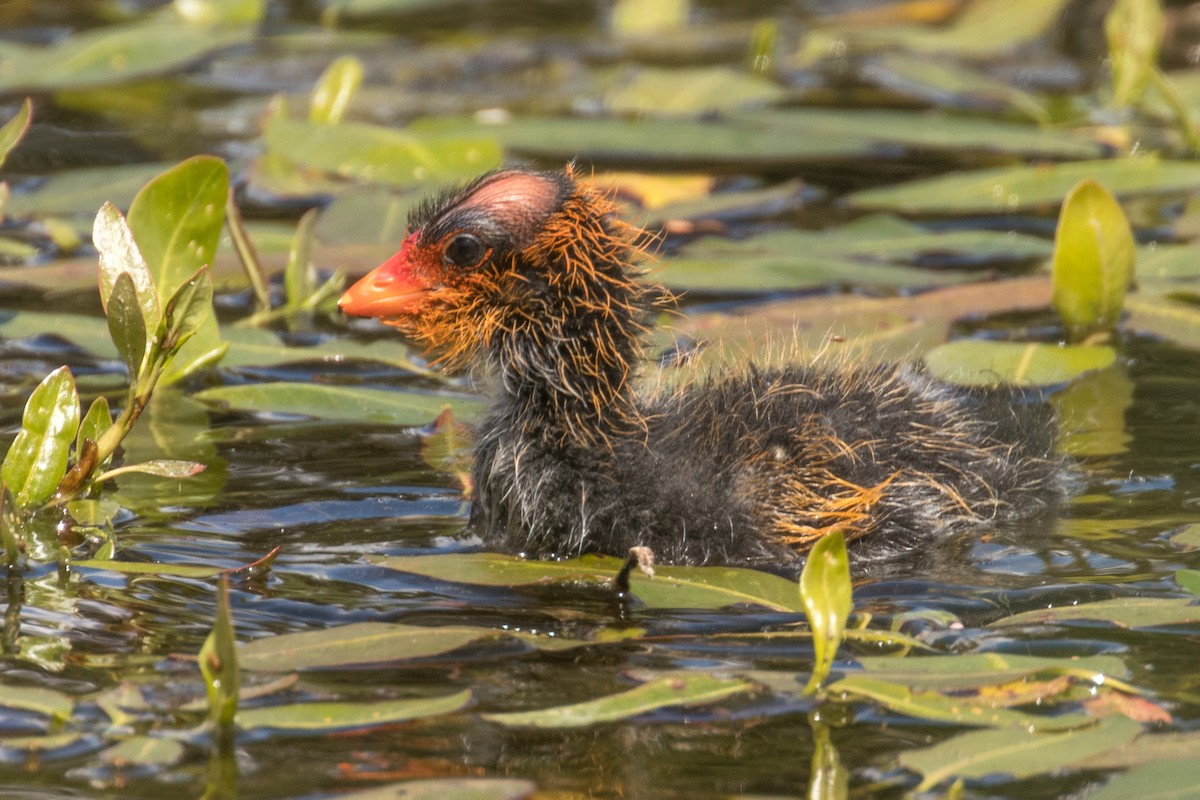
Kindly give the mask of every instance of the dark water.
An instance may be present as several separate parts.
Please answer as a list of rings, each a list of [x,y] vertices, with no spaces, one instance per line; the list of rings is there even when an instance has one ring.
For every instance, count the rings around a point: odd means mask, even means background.
[[[513,643],[478,644],[445,657],[358,670],[305,673],[291,697],[368,701],[473,690],[469,711],[356,735],[290,737],[253,731],[238,738],[230,798],[313,798],[413,777],[508,776],[532,779],[545,797],[649,797],[808,796],[816,729],[826,730],[858,796],[900,796],[915,780],[895,765],[895,755],[960,731],[863,704],[825,706],[814,729],[811,703],[763,692],[693,709],[669,709],[576,731],[518,732],[487,722],[476,712],[508,711],[575,702],[632,687],[635,670],[757,668],[808,674],[813,653],[805,640],[714,636],[789,629],[796,617],[743,607],[714,612],[643,610],[588,588],[500,589],[447,583],[382,569],[373,557],[476,550],[480,544],[461,532],[469,510],[451,478],[424,463],[419,430],[188,408],[178,428],[210,469],[192,483],[123,477],[115,536],[124,560],[230,567],[253,562],[278,545],[282,552],[267,575],[234,579],[230,599],[240,640],[366,621],[467,625],[577,637],[641,627],[649,640],[542,654]],[[867,580],[855,587],[855,605],[883,629],[897,615],[920,612],[903,627],[942,652],[993,652],[1055,656],[1114,654],[1126,664],[1131,682],[1172,711],[1175,731],[1194,730],[1200,716],[1195,625],[1133,631],[1109,625],[984,629],[1007,613],[1106,599],[1185,596],[1173,577],[1178,568],[1200,569],[1200,554],[1168,541],[1172,531],[1200,518],[1200,359],[1190,349],[1129,335],[1119,343],[1119,362],[1081,404],[1105,414],[1100,443],[1072,460],[1073,495],[1058,514],[975,537],[940,544],[931,569]],[[560,105],[597,70],[643,57],[607,38],[604,4],[480,2],[356,23],[336,35],[316,27],[316,3],[271,3],[262,36],[166,80],[174,92],[133,117],[86,112],[50,91],[37,95],[38,125],[8,166],[17,185],[66,168],[175,158],[212,149],[236,161],[254,146],[252,133],[240,133],[274,91],[306,92],[327,62],[344,48],[357,49],[381,98],[392,87],[398,108],[374,107],[372,116],[392,121],[426,113]],[[45,524],[42,558],[8,579],[0,682],[9,692],[36,685],[83,697],[131,681],[151,700],[129,724],[139,732],[178,730],[187,751],[169,766],[113,767],[99,753],[114,741],[107,716],[84,702],[70,725],[85,736],[38,760],[3,740],[49,732],[44,717],[11,709],[0,713],[0,796],[26,798],[199,798],[213,782],[205,738],[187,732],[197,719],[178,707],[204,694],[193,660],[213,624],[214,580],[122,575],[96,569],[60,570],[53,557],[54,530]],[[5,440],[16,432],[22,401],[35,381],[63,362],[93,391],[120,385],[121,367],[48,335],[0,343],[0,390]],[[823,226],[846,217],[837,196],[847,189],[948,169],[946,160],[880,156],[879,161],[812,169],[830,191],[797,219],[759,220],[752,227]],[[726,63],[740,59],[739,47],[722,49],[720,30],[771,16],[788,36],[812,20],[789,5],[702,3],[692,14],[714,37],[693,42],[685,60]],[[294,367],[220,370],[187,386],[281,379],[327,381],[359,376],[372,385],[429,389],[431,379],[376,364],[302,364]],[[107,21],[91,3],[42,2],[0,8],[0,34],[35,43]],[[1049,798],[1081,793],[1105,777],[1094,770],[972,784],[967,796]],[[99,313],[92,289],[32,290],[13,287],[0,296],[4,309]],[[1047,231],[1049,216],[938,221],[942,224]],[[1036,54],[1076,76],[1088,75],[1093,64],[1055,42]],[[291,218],[294,206],[248,201],[253,216]],[[373,338],[379,330],[351,333],[335,321],[317,321],[320,336]],[[223,299],[225,317],[237,318],[244,296],[231,292]],[[1002,334],[1012,320],[983,320],[969,327]],[[856,643],[842,657],[874,654],[871,646]],[[820,86],[837,88],[836,76],[816,75]],[[129,15],[156,4],[122,3]]]

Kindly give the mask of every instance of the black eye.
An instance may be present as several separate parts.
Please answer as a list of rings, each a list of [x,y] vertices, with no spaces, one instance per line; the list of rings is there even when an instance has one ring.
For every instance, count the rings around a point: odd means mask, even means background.
[[[485,255],[486,248],[482,241],[472,234],[462,233],[455,236],[446,244],[444,252],[444,260],[451,265],[461,267],[470,267],[476,265]]]

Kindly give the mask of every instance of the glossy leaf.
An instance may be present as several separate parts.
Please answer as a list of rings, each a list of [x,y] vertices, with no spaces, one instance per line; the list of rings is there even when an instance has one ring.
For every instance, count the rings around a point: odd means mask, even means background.
[[[869,700],[880,704],[894,712],[924,720],[968,726],[1007,728],[1047,731],[1075,728],[1089,724],[1091,718],[1078,714],[1065,714],[1054,716],[1032,715],[993,705],[981,699],[946,695],[938,691],[915,691],[903,685],[865,675],[853,674],[842,678],[826,687],[830,694],[842,693],[853,699]]]
[[[1063,768],[1072,762],[1107,751],[1133,740],[1142,728],[1139,724],[1125,717],[1117,715],[1103,719],[1097,724],[1063,732],[1035,732],[1019,729],[976,731],[960,734],[928,748],[905,751],[899,755],[899,764],[922,775],[923,779],[917,791],[924,791],[953,778],[977,779],[992,775],[1005,775],[1017,780]]]
[[[802,607],[793,581],[755,570],[726,567],[656,567],[653,580],[635,572],[631,577],[631,592],[646,608],[720,608],[739,604],[756,605],[780,611],[799,612]],[[592,581],[609,584],[621,569],[623,561],[615,558],[590,556],[568,561],[538,561],[491,553],[473,553],[444,556],[389,557],[377,560],[382,567],[447,581],[492,586],[517,586],[563,582]]]
[[[1057,228],[1053,261],[1054,305],[1077,340],[1093,330],[1113,330],[1121,313],[1126,292],[1134,278],[1135,242],[1128,222],[1120,206],[1108,191],[1094,180],[1085,180],[1076,185],[1068,194],[1063,204]]]
[[[510,727],[522,727],[552,729],[583,727],[633,718],[662,708],[683,705],[691,706],[716,702],[732,695],[749,691],[754,685],[738,678],[720,678],[700,672],[695,673],[679,671],[659,679],[650,681],[627,691],[580,703],[524,712],[483,714],[484,719]]]
[[[78,397],[73,376],[65,365],[50,373],[32,392],[25,406],[21,429],[6,456],[0,471],[4,484],[20,508],[37,507],[49,499],[67,471],[69,453],[78,432],[80,413]]]
[[[322,702],[305,703],[249,709],[239,712],[236,721],[239,727],[244,729],[263,728],[294,733],[324,733],[342,730],[364,729],[452,713],[465,707],[471,700],[471,690],[463,690],[452,694],[434,697],[362,703]]]
[[[136,473],[151,475],[158,477],[180,479],[191,477],[205,470],[205,465],[197,462],[167,459],[156,459],[154,460],[129,464],[124,464],[119,468],[112,470],[101,477],[105,479],[110,479],[118,474]]]
[[[147,736],[133,736],[112,747],[106,749],[99,754],[99,758],[104,762],[119,768],[134,767],[166,767],[178,763],[185,755],[185,748],[182,743],[173,739]]]
[[[109,331],[111,337],[128,369],[131,380],[137,381],[146,354],[147,338],[146,323],[143,317],[142,307],[130,273],[122,272],[115,281],[108,299],[106,312]]]
[[[89,438],[95,443],[112,424],[112,418],[107,399],[101,395],[96,398],[89,407],[79,426],[76,439],[75,448],[77,454],[82,451],[84,440]]]
[[[314,123],[329,124],[337,124],[343,121],[350,103],[363,81],[363,66],[359,60],[351,56],[344,56],[337,59],[329,65],[319,79],[313,91],[309,114],[309,121]]]
[[[165,307],[166,333],[163,347],[173,354],[192,338],[213,315],[212,303],[213,290],[210,272],[207,267],[201,267],[199,271],[186,280],[168,300]]]
[[[203,390],[195,395],[200,400],[244,411],[285,414],[397,425],[420,425],[432,421],[446,405],[459,414],[468,414],[480,408],[479,401],[450,397],[354,387],[277,382],[266,384],[227,386]]]
[[[174,0],[173,8],[181,17],[190,22],[208,25],[232,25],[258,22],[263,17],[266,4],[265,0]]]
[[[93,243],[100,255],[100,298],[106,312],[109,298],[118,279],[123,274],[128,274],[133,283],[141,310],[146,332],[156,331],[162,316],[154,278],[136,243],[132,232],[125,218],[116,207],[106,202],[97,214],[93,230]]]
[[[229,603],[228,580],[222,576],[216,595],[217,599],[214,624],[199,653],[200,668],[204,677],[209,709],[209,720],[223,730],[233,724],[237,714],[240,684],[240,673],[236,640]]]
[[[986,653],[945,655],[923,658],[861,657],[857,660],[868,676],[913,688],[952,691],[971,689],[1014,681],[1038,674],[1064,674],[1085,677],[1090,680],[1098,676],[1122,678],[1128,675],[1128,669],[1119,657],[1106,655],[1066,658],[1054,658],[990,652]]]
[[[1033,343],[1003,342],[970,339],[952,342],[939,346],[925,355],[924,362],[930,373],[942,380],[963,386],[990,386],[1007,385],[1027,387],[1052,386],[1065,383],[1088,372],[1106,368],[1115,361],[1116,352],[1107,346],[1077,345],[1064,346]]]
[[[814,662],[806,693],[816,691],[824,682],[828,676],[842,639],[848,617],[852,609],[852,592],[847,551],[843,534],[839,529],[821,537],[809,553],[799,581],[800,598],[813,635]]]
[[[1092,179],[1104,185],[1117,196],[1190,192],[1200,181],[1200,165],[1194,162],[1170,161],[1147,156],[1143,157],[1017,167],[1004,167],[962,172],[852,193],[844,199],[850,207],[860,209],[883,209],[914,214],[964,214],[1013,213],[1056,205],[1082,180]]]
[[[1069,624],[1073,622],[1105,622],[1124,628],[1143,628],[1200,623],[1200,606],[1185,598],[1165,598],[1125,597],[1117,599],[1027,611],[991,622],[987,627],[998,628],[1022,625],[1048,625]]]
[[[0,167],[2,167],[9,153],[21,140],[28,130],[32,116],[32,101],[26,97],[17,113],[0,128]]]
[[[228,170],[221,159],[210,156],[198,156],[186,160],[156,176],[139,191],[129,210],[128,221],[139,250],[149,267],[159,291],[159,300],[165,302],[185,282],[205,266],[211,265],[218,244],[224,217],[224,207],[228,190]]]

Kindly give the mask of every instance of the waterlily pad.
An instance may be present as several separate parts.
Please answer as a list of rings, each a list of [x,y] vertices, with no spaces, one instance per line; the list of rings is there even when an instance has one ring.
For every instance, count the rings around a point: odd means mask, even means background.
[[[1110,366],[1117,356],[1113,348],[1093,345],[1056,345],[978,340],[960,340],[937,347],[925,355],[924,360],[929,372],[943,380],[960,385],[975,386],[1011,385],[1016,386],[1050,386],[1065,383],[1085,373]]]
[[[976,779],[991,775],[1004,775],[1019,779],[1063,768],[1075,761],[1096,755],[1132,741],[1140,732],[1141,726],[1128,718],[1118,715],[1106,718],[1093,725],[1062,732],[1036,732],[1020,729],[977,731],[961,734],[927,748],[902,752],[899,756],[899,764],[922,775],[923,779],[917,791],[924,791],[952,778]]]
[[[429,423],[448,405],[456,415],[464,416],[477,412],[482,405],[479,401],[458,397],[364,388],[287,382],[229,386],[206,389],[194,395],[199,400],[242,411],[281,414],[395,425],[417,425]]]
[[[264,707],[240,711],[236,718],[237,725],[244,729],[262,728],[293,733],[323,733],[342,730],[355,730],[396,724],[412,720],[452,713],[465,707],[471,700],[471,690],[463,690],[449,695],[433,697],[363,703],[335,702],[316,702]]]
[[[1073,622],[1105,622],[1124,628],[1145,628],[1200,623],[1200,605],[1187,598],[1160,598],[1127,597],[1116,599],[1028,611],[988,623],[989,628],[1009,627],[1019,625],[1050,625],[1069,624]]]
[[[534,711],[484,714],[485,719],[510,727],[524,727],[550,729],[583,727],[627,719],[666,707],[712,703],[733,695],[751,690],[754,684],[737,678],[721,678],[702,673],[688,673],[680,671],[659,679],[648,682],[628,691],[585,702]]]
[[[777,610],[799,612],[801,608],[798,588],[794,582],[759,571],[726,567],[656,567],[653,579],[635,573],[631,580],[631,592],[646,608],[720,608],[735,604],[759,605]],[[447,581],[492,586],[517,586],[561,582],[592,581],[609,585],[624,563],[616,558],[591,556],[569,561],[538,561],[491,553],[474,553],[443,556],[384,557],[376,562],[387,568]]]
[[[1021,167],[1005,167],[962,172],[852,193],[844,199],[848,206],[859,209],[885,209],[912,214],[1006,214],[1058,205],[1074,185],[1085,179],[1095,179],[1118,196],[1191,192],[1200,181],[1200,163],[1172,161],[1147,156],[1140,157]]]

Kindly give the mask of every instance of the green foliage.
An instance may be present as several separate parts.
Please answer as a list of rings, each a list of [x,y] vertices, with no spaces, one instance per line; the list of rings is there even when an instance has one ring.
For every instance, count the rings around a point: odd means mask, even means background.
[[[852,609],[852,589],[849,571],[849,564],[844,537],[839,529],[821,537],[809,553],[800,578],[800,598],[813,635],[814,661],[813,669],[805,693],[816,692],[826,681],[843,638],[847,620]]]
[[[1111,347],[1096,345],[1072,345],[1060,346],[1047,344],[980,340],[959,340],[938,346],[925,355],[924,360],[930,373],[947,382],[967,386],[996,386],[1007,385],[1032,387],[1061,385],[1089,372],[1106,368],[1115,362],[1116,353]]]
[[[229,604],[228,580],[223,576],[218,587],[215,618],[212,629],[199,653],[199,665],[204,678],[209,710],[209,719],[221,732],[228,732],[232,726],[238,711],[238,696],[240,685],[240,672],[236,647],[236,639]]]
[[[1157,68],[1158,56],[1165,28],[1165,19],[1158,0],[1117,0],[1109,11],[1104,22],[1112,81],[1113,105],[1125,106],[1137,104]]]
[[[0,475],[4,485],[20,508],[37,507],[48,501],[67,471],[70,448],[75,441],[79,425],[79,401],[73,377],[67,367],[61,367],[45,378],[30,396],[26,404],[21,429],[5,457]]]
[[[1082,181],[1070,190],[1063,203],[1057,226],[1053,261],[1054,305],[1062,317],[1074,339],[1079,340],[1091,333],[1112,331],[1119,318],[1127,291],[1133,282],[1135,261],[1135,242],[1128,222],[1117,200],[1098,183],[1091,179]]]

